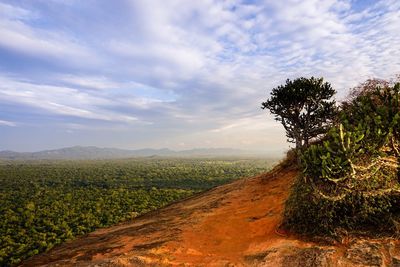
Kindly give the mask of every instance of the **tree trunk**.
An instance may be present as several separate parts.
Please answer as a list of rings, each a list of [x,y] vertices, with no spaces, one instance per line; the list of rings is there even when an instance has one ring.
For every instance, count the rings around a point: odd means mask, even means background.
[[[296,141],[296,151],[297,163],[299,167],[301,164],[301,156],[303,147],[302,140],[303,139],[301,139],[299,134],[297,134]]]

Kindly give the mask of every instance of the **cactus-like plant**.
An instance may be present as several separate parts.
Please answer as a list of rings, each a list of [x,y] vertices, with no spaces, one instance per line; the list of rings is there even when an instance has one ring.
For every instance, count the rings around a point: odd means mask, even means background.
[[[399,176],[400,148],[400,83],[393,86],[379,87],[355,98],[340,112],[338,124],[331,128],[323,140],[310,146],[302,155],[301,161],[303,169],[302,178],[298,180],[287,203],[285,218],[285,224],[290,228],[304,232],[324,231],[333,234],[336,227],[345,227],[353,229],[363,224],[383,222],[389,218],[393,221],[393,214],[400,211],[396,204],[400,202],[400,181]]]

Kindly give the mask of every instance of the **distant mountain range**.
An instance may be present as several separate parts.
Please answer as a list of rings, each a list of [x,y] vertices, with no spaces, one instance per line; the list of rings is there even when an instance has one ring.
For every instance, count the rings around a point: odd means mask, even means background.
[[[13,160],[29,160],[52,159],[66,160],[69,159],[111,159],[135,157],[149,157],[153,156],[168,157],[195,157],[218,156],[229,156],[260,155],[262,154],[243,150],[227,148],[204,148],[176,151],[165,148],[161,149],[150,149],[128,150],[112,148],[101,148],[93,146],[75,146],[73,147],[69,147],[52,150],[47,150],[36,152],[24,152],[4,151],[0,151],[0,159]]]

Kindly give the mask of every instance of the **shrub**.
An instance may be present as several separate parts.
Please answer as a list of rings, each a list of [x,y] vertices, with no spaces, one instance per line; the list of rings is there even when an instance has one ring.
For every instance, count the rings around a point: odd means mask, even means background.
[[[388,221],[397,226],[395,218],[400,197],[399,171],[400,147],[400,83],[393,86],[380,87],[366,91],[356,97],[340,111],[338,124],[332,127],[324,139],[318,143],[310,146],[303,154],[301,159],[303,172],[293,187],[291,194],[286,204],[284,224],[287,228],[303,233],[335,234],[337,228],[344,228],[354,230],[373,225],[388,231]]]

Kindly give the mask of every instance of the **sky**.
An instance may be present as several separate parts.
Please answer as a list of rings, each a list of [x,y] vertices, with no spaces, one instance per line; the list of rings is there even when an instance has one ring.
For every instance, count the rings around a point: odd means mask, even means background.
[[[400,72],[400,0],[372,0],[247,0],[139,0],[56,0],[8,1],[0,0],[0,150],[34,151],[79,145],[132,149],[145,148],[168,148],[177,150],[211,147],[224,147],[271,152],[283,151],[288,148],[283,127],[275,121],[272,115],[261,109],[261,102],[267,100],[272,89],[285,82],[286,78],[309,77],[324,77],[338,92],[337,101],[346,97],[349,89],[369,78],[389,79]]]

